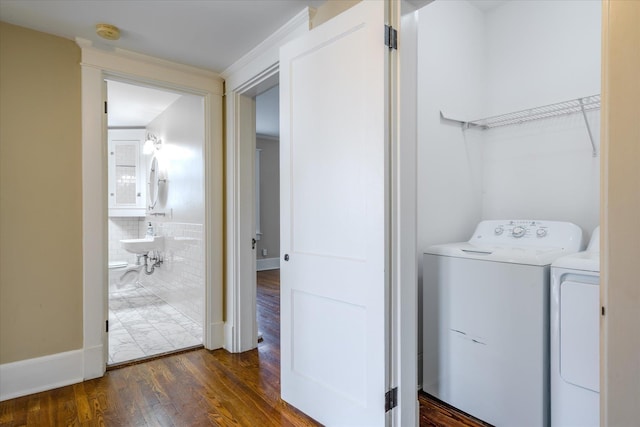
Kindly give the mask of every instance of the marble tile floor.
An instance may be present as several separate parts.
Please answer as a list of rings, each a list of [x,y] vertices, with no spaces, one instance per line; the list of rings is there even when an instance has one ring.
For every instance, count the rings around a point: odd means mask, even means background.
[[[134,282],[118,288],[111,287],[109,295],[109,365],[125,362],[178,350],[202,344],[203,333],[202,326],[178,311],[138,282]]]

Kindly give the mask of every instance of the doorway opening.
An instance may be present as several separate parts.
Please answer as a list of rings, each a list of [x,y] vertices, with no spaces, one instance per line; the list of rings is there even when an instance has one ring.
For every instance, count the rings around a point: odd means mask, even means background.
[[[262,279],[266,280],[270,286],[277,286],[279,290],[280,216],[280,199],[279,194],[280,184],[279,161],[279,84],[255,96],[256,120],[255,181],[256,260],[257,280],[256,279],[258,301],[256,318],[258,331],[258,343],[262,342],[264,338],[263,331],[267,328],[279,327],[279,313],[276,321],[265,316],[266,312],[260,308],[261,299],[267,298],[263,287]]]
[[[108,242],[109,252],[108,289],[109,347],[107,364],[111,366],[203,345],[205,282],[204,244],[205,240],[204,177],[204,148],[205,122],[203,97],[160,88],[107,79],[108,121],[107,137],[108,183]]]

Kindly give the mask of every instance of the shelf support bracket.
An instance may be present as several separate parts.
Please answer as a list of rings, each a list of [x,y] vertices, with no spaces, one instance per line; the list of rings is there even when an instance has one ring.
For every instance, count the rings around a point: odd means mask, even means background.
[[[466,129],[474,128],[487,129],[487,126],[482,125],[472,122],[470,122],[462,121],[446,117],[443,113],[444,112],[440,111],[440,116],[441,120],[459,125],[460,125],[463,130],[468,130]]]
[[[583,100],[581,97],[579,100],[581,110],[585,123],[592,147],[592,151],[593,157],[597,157],[597,149],[594,140],[592,132],[588,121],[584,106]]]

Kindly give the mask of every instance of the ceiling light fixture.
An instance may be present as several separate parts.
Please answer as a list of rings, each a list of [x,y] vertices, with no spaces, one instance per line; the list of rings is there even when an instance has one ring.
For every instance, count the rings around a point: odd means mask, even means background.
[[[105,39],[110,40],[118,40],[120,37],[120,30],[116,26],[109,24],[104,23],[100,23],[96,25],[96,31],[97,35]]]

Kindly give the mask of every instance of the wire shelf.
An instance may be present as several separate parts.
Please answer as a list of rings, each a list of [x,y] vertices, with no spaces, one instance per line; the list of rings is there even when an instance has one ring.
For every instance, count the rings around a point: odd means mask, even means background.
[[[499,127],[520,124],[532,121],[573,114],[578,113],[582,113],[590,138],[594,156],[598,155],[586,114],[587,111],[596,110],[600,108],[600,94],[585,97],[534,108],[514,112],[471,121],[464,121],[448,118],[440,111],[441,120],[458,124],[464,129],[470,129],[474,128],[484,130]]]
[[[474,127],[480,127],[486,129],[523,123],[536,120],[548,118],[594,110],[600,108],[600,94],[590,96],[529,109],[511,113],[509,113],[469,122]]]

